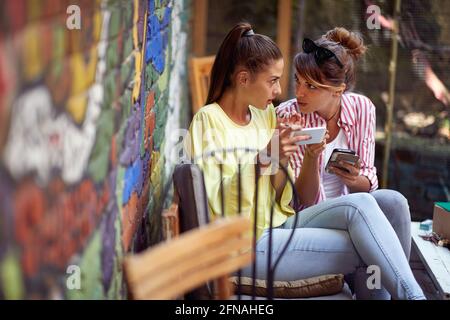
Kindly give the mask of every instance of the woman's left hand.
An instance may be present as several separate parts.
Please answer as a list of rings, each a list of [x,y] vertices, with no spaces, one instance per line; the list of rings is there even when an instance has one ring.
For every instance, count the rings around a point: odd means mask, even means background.
[[[357,184],[357,181],[360,174],[361,163],[359,159],[356,164],[352,165],[346,162],[340,162],[339,165],[343,167],[349,171],[349,172],[346,171],[340,168],[335,166],[331,166],[330,171],[330,173],[336,174],[339,178],[340,177],[343,182],[347,187],[352,188]]]

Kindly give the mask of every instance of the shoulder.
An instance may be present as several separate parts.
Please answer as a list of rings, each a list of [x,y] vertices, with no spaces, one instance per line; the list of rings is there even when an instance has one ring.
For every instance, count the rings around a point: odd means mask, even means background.
[[[200,108],[194,115],[192,119],[192,121],[205,121],[209,119],[219,118],[221,114],[219,109],[217,108],[221,108],[215,103],[211,103],[213,104],[206,105]]]
[[[348,93],[344,93],[343,97],[346,104],[349,108],[352,108],[356,110],[354,111],[373,111],[375,110],[375,106],[371,100],[366,96],[361,94],[350,92],[346,92]]]
[[[217,105],[213,103],[213,104],[206,105],[202,107],[193,115],[190,126],[190,130],[194,130],[205,129],[216,126],[217,126],[218,120],[220,124],[220,114],[217,109]]]
[[[215,103],[211,103],[213,104],[209,104],[202,107],[196,112],[193,118],[199,117],[198,118],[209,116],[217,112],[217,104]]]
[[[279,117],[283,117],[297,112],[296,103],[296,99],[294,98],[281,103],[278,106],[275,110],[277,116]]]
[[[268,105],[266,109],[259,109],[255,107],[251,106],[250,106],[252,114],[253,119],[256,123],[257,126],[270,127],[275,126],[276,124],[276,112],[275,107],[271,104],[269,105]]]

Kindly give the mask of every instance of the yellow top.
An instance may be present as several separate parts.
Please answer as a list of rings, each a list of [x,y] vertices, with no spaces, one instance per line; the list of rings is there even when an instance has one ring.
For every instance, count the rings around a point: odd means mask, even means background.
[[[203,171],[210,212],[214,215],[220,216],[222,212],[220,185],[220,172],[219,163],[223,163],[224,210],[226,216],[238,215],[238,163],[241,163],[241,209],[242,215],[251,217],[253,223],[255,208],[255,159],[257,152],[265,148],[269,142],[276,126],[276,117],[275,110],[272,104],[262,111],[250,105],[251,121],[246,125],[239,125],[232,121],[217,103],[203,106],[195,115],[189,129],[190,139],[186,139],[187,153]],[[257,232],[257,238],[259,238],[263,230],[269,227],[271,206],[274,202],[273,228],[285,223],[287,217],[296,213],[289,204],[292,198],[292,186],[287,182],[282,194],[280,203],[275,201],[275,190],[272,186],[270,179],[270,168],[261,174],[258,183]],[[294,176],[289,166],[288,170],[291,178]],[[249,148],[251,152],[245,152],[244,148]],[[225,149],[229,150],[224,154],[220,151]],[[205,156],[210,154],[215,150],[214,156]]]

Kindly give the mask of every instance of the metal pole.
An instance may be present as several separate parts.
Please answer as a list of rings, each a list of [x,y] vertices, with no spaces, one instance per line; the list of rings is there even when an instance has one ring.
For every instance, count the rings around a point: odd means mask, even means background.
[[[398,47],[399,25],[398,21],[400,14],[401,0],[396,0],[395,5],[393,21],[393,30],[391,50],[391,58],[389,68],[390,81],[389,84],[389,97],[387,105],[387,117],[385,125],[385,132],[386,136],[385,143],[383,165],[382,188],[387,188],[388,184],[388,178],[389,162],[392,139],[393,114],[395,94],[396,74],[397,65]]]

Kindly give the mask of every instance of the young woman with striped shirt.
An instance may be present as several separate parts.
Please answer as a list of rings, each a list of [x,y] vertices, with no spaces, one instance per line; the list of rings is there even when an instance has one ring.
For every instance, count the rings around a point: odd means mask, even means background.
[[[367,192],[374,198],[394,229],[402,245],[405,255],[409,259],[411,244],[409,207],[406,198],[395,190],[378,190],[378,181],[374,164],[375,150],[375,107],[369,98],[352,92],[355,85],[356,64],[359,58],[365,53],[366,49],[360,36],[343,28],[333,28],[316,41],[305,39],[303,43],[303,51],[294,57],[296,89],[296,98],[282,103],[276,108],[277,116],[281,118],[290,119],[294,116],[303,119],[306,127],[327,126],[328,136],[320,144],[302,145],[290,158],[290,163],[295,173],[296,187],[299,192],[301,207],[296,209],[300,210],[328,199],[336,198],[350,193]],[[361,160],[354,166],[347,163],[341,164],[348,172],[337,167],[331,167],[330,173],[324,170],[334,148],[353,149]],[[387,298],[389,294],[384,290],[370,292],[380,298]]]

